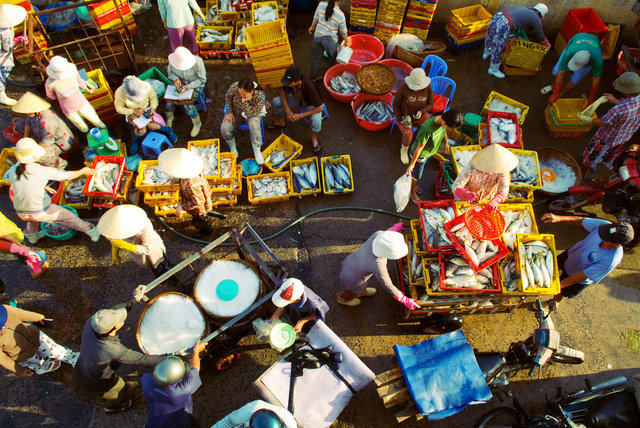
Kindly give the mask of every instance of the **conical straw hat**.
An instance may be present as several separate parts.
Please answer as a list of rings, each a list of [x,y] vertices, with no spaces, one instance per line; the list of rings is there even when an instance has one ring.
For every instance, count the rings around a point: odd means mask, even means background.
[[[124,239],[129,238],[141,232],[146,224],[147,216],[143,209],[134,205],[127,204],[116,206],[108,210],[99,220],[97,227],[101,234],[107,238],[112,239]]]
[[[487,173],[505,173],[510,171],[517,167],[518,163],[518,159],[517,156],[505,148],[498,144],[493,144],[474,155],[471,161],[472,165],[478,170]]]
[[[0,4],[0,28],[7,28],[14,27],[24,21],[27,15],[27,11],[22,7],[17,5],[5,4]]]
[[[29,114],[38,113],[47,110],[52,106],[48,102],[34,94],[30,92],[26,92],[21,96],[17,102],[11,109],[16,113]]]
[[[203,164],[201,158],[193,152],[183,148],[174,148],[163,151],[158,158],[160,168],[166,173],[174,177],[187,179],[198,176],[203,170]]]

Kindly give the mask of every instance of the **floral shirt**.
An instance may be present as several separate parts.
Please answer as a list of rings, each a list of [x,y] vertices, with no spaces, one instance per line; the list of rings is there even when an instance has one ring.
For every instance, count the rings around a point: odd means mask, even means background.
[[[211,197],[211,189],[203,172],[201,174],[193,178],[180,180],[180,192],[182,209],[193,215],[203,215],[210,211],[213,207]]]
[[[508,194],[510,181],[510,173],[487,173],[477,170],[469,162],[461,171],[451,187],[454,194],[456,189],[461,188],[479,195],[479,200],[484,201],[490,200],[496,195],[501,195],[503,202]]]
[[[265,93],[261,90],[255,89],[253,95],[250,100],[245,102],[242,98],[238,90],[238,82],[236,82],[231,85],[226,94],[225,101],[228,111],[234,114],[234,116],[240,116],[248,118],[265,115],[267,106]]]
[[[49,109],[42,112],[37,113],[32,117],[27,116],[24,123],[29,126],[35,140],[47,146],[54,145],[58,147],[64,153],[71,149],[74,144],[74,135],[65,123],[56,113]]]

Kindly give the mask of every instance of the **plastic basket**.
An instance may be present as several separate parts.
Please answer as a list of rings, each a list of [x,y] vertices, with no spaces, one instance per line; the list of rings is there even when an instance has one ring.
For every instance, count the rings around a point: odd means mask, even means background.
[[[486,240],[494,240],[500,237],[503,233],[505,229],[505,220],[503,215],[499,211],[491,212],[485,211],[486,204],[475,204],[465,211],[464,216],[464,221],[465,225],[472,235],[479,239]]]
[[[84,91],[83,94],[87,100],[92,101],[100,98],[104,96],[111,95],[111,101],[113,101],[112,92],[110,87],[101,69],[95,69],[87,72],[87,77],[97,84],[98,88],[95,89],[93,93],[91,93]]]
[[[173,205],[177,205],[177,202],[172,204],[159,204],[154,206],[154,212],[156,216],[163,217],[168,217],[174,215],[176,215],[177,210],[177,206],[176,207],[166,208],[169,206]]]
[[[264,165],[272,172],[281,172],[285,166],[294,159],[299,156],[303,149],[303,146],[284,134],[282,134],[274,140],[267,148],[262,151],[262,156],[266,159],[275,151],[284,151],[284,156],[286,160],[277,166],[277,168],[269,162],[264,161]]]
[[[509,189],[509,193],[506,200],[507,203],[534,203],[534,189],[529,187],[525,187],[518,185],[510,185]],[[523,196],[515,196],[516,193]]]
[[[616,24],[608,24],[608,31],[601,43],[602,54],[603,60],[607,60],[613,57],[618,40],[621,29],[621,26]]]
[[[384,44],[375,36],[363,34],[348,36],[346,41],[346,45],[353,50],[349,63],[354,63],[362,65],[378,62],[383,58],[385,49]],[[341,46],[345,46],[345,41],[343,41]]]
[[[204,176],[209,180],[221,177],[220,176],[220,154],[221,156],[220,147],[220,143],[219,139],[207,139],[205,140],[193,140],[188,142],[187,149],[190,150],[192,146],[199,147],[206,147],[212,145],[216,145],[218,154],[217,158],[218,162],[217,161],[216,169],[217,173],[212,175],[208,175]]]
[[[450,20],[452,20],[459,24],[461,28],[471,31],[476,31],[480,29],[488,27],[493,15],[486,10],[482,5],[475,5],[456,9],[451,11]]]
[[[288,39],[285,21],[281,20],[277,20],[250,27],[245,30],[245,35],[247,40],[246,45],[249,51],[256,49],[270,47],[268,46],[284,43],[288,43]]]
[[[451,27],[448,24],[445,28],[448,36],[453,42],[456,45],[464,45],[484,40],[486,37],[486,31],[475,33],[468,35],[461,35],[458,33]]]
[[[583,98],[560,98],[550,106],[552,116],[558,125],[566,124],[567,125],[577,125],[582,128],[586,128],[590,129],[592,126],[591,124],[582,122],[578,117],[578,114],[582,112],[588,105],[588,101]],[[592,118],[598,117],[594,111]]]
[[[389,120],[382,122],[369,122],[357,116],[356,112],[358,107],[365,102],[368,101],[382,100],[387,104],[391,106],[394,95],[390,93],[382,95],[374,95],[363,93],[358,93],[351,102],[352,112],[357,123],[363,128],[369,131],[376,132],[381,131],[391,126],[393,119],[393,115]]]
[[[174,190],[170,191],[158,191],[144,192],[144,198],[143,200],[145,204],[151,207],[155,207],[157,205],[163,205],[177,203],[180,201],[180,195],[179,190]],[[169,195],[165,195],[161,193],[169,193]]]
[[[235,24],[235,36],[234,45],[236,49],[243,51],[247,49],[246,36],[245,37],[245,42],[242,42],[238,43],[237,40],[241,30],[243,26],[247,24],[251,24],[251,20],[237,20]]]
[[[75,209],[75,210],[86,209],[88,210],[91,209],[93,198],[87,197],[85,202],[72,203],[67,200],[65,196],[65,192],[67,188],[72,182],[76,181],[81,178],[78,178],[74,180],[65,181],[62,185],[62,191],[60,195],[59,205],[68,206]]]
[[[269,6],[275,10],[277,16],[278,9],[278,5],[276,1],[265,1],[261,2],[256,2],[251,4],[251,21],[252,25],[256,25],[255,16],[255,10],[261,7],[265,6]],[[273,21],[268,21],[271,22],[275,22]],[[260,25],[262,24],[257,24]]]
[[[411,233],[413,241],[413,248],[415,253],[420,256],[424,256],[430,253],[427,250],[426,245],[424,241],[424,233],[422,227],[422,223],[420,219],[410,220],[410,225]]]
[[[157,67],[153,67],[138,75],[138,79],[145,81],[148,79],[153,79],[158,80],[162,82],[166,85],[172,85],[172,83]],[[156,94],[159,99],[163,97],[166,91],[166,87],[162,92]]]
[[[254,205],[285,201],[289,199],[292,193],[292,188],[289,173],[287,172],[275,172],[266,174],[256,175],[246,177],[247,181],[248,197],[249,202]],[[287,182],[288,194],[274,197],[260,198],[255,198],[253,194],[253,190],[252,181],[254,180],[266,178],[267,177],[281,177],[285,178]]]
[[[222,195],[216,195],[212,192],[212,205],[214,208],[219,207],[231,207],[237,204],[237,199],[238,201],[237,195],[232,194]]]
[[[522,126],[526,118],[527,114],[529,110],[529,106],[512,99],[496,92],[492,91],[486,101],[481,112],[482,115],[486,115],[489,110],[489,105],[492,100],[496,99],[501,101],[504,103],[514,107],[520,108],[522,111],[519,120],[520,125]]]
[[[543,112],[543,117],[547,130],[548,137],[553,138],[574,138],[579,137],[583,135],[589,131],[580,130],[584,128],[577,128],[572,125],[560,125],[556,123],[550,108],[548,105]]]
[[[352,193],[355,189],[355,185],[351,162],[349,155],[342,155],[340,156],[336,156],[322,157],[320,161],[320,174],[322,182],[323,193],[327,195],[337,195],[345,193]],[[326,183],[325,172],[325,165],[329,163],[338,163],[342,164],[346,166],[349,172],[349,178],[351,182],[351,188],[337,188],[329,189]]]
[[[16,154],[15,148],[4,148],[0,154],[0,186],[9,186],[11,183],[8,181],[1,179],[4,175],[11,166],[17,163]],[[12,161],[10,166],[9,161]]]
[[[496,143],[506,148],[511,148],[522,149],[521,132],[517,116],[515,113],[498,112],[489,110],[487,113],[487,129],[488,141],[491,145],[492,138],[491,137],[491,129],[489,125],[492,118],[499,118],[510,119],[516,126],[516,142],[512,144],[508,143]]]
[[[510,151],[518,156],[528,156],[533,158],[536,168],[536,183],[531,185],[527,184],[518,183],[513,181],[511,182],[520,186],[527,187],[535,189],[540,189],[542,185],[542,180],[540,174],[540,170],[538,156],[536,151],[525,150],[517,149],[509,149]],[[514,170],[512,173],[516,172]]]
[[[453,164],[456,174],[459,174],[465,165],[460,165],[456,158],[455,154],[458,152],[464,151],[479,152],[483,148],[479,145],[470,145],[466,146],[461,146],[451,147],[451,160]]]
[[[503,71],[505,75],[529,76],[535,76],[541,71],[541,67],[535,70],[530,70],[522,68],[514,67],[506,65],[503,60]],[[503,59],[504,52],[501,56]]]
[[[136,178],[135,186],[140,190],[145,192],[154,191],[177,190],[180,188],[179,183],[161,184],[156,184],[152,185],[146,184],[142,184],[143,179],[145,170],[150,167],[156,167],[159,165],[158,160],[141,160],[138,165],[138,174]]]
[[[427,236],[427,230],[431,230],[431,227],[427,228],[425,224],[425,220],[422,214],[422,209],[433,209],[440,208],[444,209],[451,208],[456,212],[455,206],[453,200],[438,200],[436,201],[420,201],[418,204],[418,211],[420,215],[420,221],[423,233],[423,238],[425,246],[427,252],[435,252],[445,250],[449,250],[454,249],[454,245],[445,245],[433,247],[429,244],[429,236]],[[444,227],[444,223],[442,226]]]
[[[440,269],[440,288],[445,291],[456,291],[466,293],[500,293],[501,289],[500,282],[498,278],[496,266],[491,266],[491,270],[493,278],[493,286],[489,285],[489,288],[461,288],[450,286],[444,284],[445,276],[445,262],[451,258],[459,255],[453,252],[441,252],[438,254]],[[473,265],[469,264],[470,268],[474,269]],[[476,271],[477,272],[485,269],[485,267]]]
[[[290,163],[290,169],[292,188],[292,195],[300,197],[308,195],[316,195],[322,192],[322,186],[320,182],[321,174],[318,165],[318,161],[316,157],[301,159],[292,160]],[[294,176],[293,169],[295,166],[306,165],[311,165],[311,163],[315,165],[317,173],[317,189],[305,190],[301,190],[300,192],[296,192],[294,181]]]
[[[220,177],[207,180],[211,184],[227,184],[231,185],[235,179],[236,175],[236,164],[237,156],[235,152],[223,152],[219,153],[220,167]],[[229,164],[228,173],[224,173],[224,170],[228,170],[226,169],[225,164]]]
[[[425,282],[426,292],[428,296],[459,296],[462,294],[466,294],[456,291],[448,290],[444,290],[436,291],[432,290],[432,284],[433,280],[429,269],[429,265],[433,264],[438,265],[438,283],[440,283],[440,274],[439,276],[440,268],[438,255],[434,257],[423,257],[422,261],[423,265],[423,270],[425,273]],[[417,293],[415,297],[411,296],[414,298],[418,298]],[[475,294],[477,293],[469,292],[466,293]],[[454,253],[450,253],[453,255]]]
[[[348,103],[352,101],[359,92],[357,92],[350,94],[344,94],[334,91],[331,87],[330,83],[333,78],[342,74],[345,72],[350,72],[355,76],[357,72],[361,66],[360,64],[336,64],[327,70],[323,78],[324,86],[334,100],[344,103]]]
[[[498,206],[498,211],[503,212],[511,211],[518,212],[527,211],[531,219],[531,233],[540,233],[536,222],[535,215],[532,204],[530,203],[505,203]],[[505,223],[505,231],[509,225]],[[511,252],[515,249],[510,248]]]
[[[607,35],[607,27],[594,10],[590,8],[583,8],[579,9],[570,9],[561,27],[560,32],[565,40],[567,41],[577,33],[588,33],[596,35],[602,40]]]
[[[118,171],[115,183],[111,192],[104,192],[95,190],[90,192],[90,185],[92,181],[93,175],[88,175],[83,189],[83,193],[88,196],[99,197],[111,199],[115,199],[120,185],[125,167],[125,158],[122,156],[104,156],[98,155],[93,159],[92,168],[95,168],[96,164],[101,161],[105,161],[107,163],[113,163],[118,164]]]
[[[40,223],[41,229],[43,233],[47,236],[56,240],[63,241],[68,240],[72,238],[76,235],[78,231],[72,228],[65,233],[60,235],[53,235],[49,233],[48,228],[49,223]],[[69,206],[63,206],[61,207],[68,210],[77,217],[77,211],[73,208]]]
[[[559,273],[554,235],[550,234],[517,234],[516,241],[518,249],[516,253],[517,257],[516,264],[516,271],[518,275],[522,276],[524,269],[524,256],[520,250],[520,244],[522,244],[533,241],[542,241],[548,246],[553,255],[554,271],[551,276],[550,287],[529,287],[525,290],[523,290],[523,285],[521,280],[518,281],[518,290],[523,293],[527,294],[548,295],[554,295],[560,293],[560,286]]]
[[[200,49],[205,50],[229,50],[234,42],[233,36],[234,32],[234,26],[202,26],[197,28],[196,33],[196,41]],[[223,34],[228,34],[228,41],[205,42],[201,41],[201,35],[204,29],[209,29],[217,31]]]
[[[504,51],[503,63],[509,66],[536,71],[540,69],[543,59],[547,52],[547,47],[541,44],[516,38],[511,38],[509,41],[509,50]]]

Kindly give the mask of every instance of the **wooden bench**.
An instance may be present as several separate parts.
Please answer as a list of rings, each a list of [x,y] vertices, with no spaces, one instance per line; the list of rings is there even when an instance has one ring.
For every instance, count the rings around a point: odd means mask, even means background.
[[[400,423],[415,416],[416,420],[421,420],[423,417],[414,403],[405,382],[400,368],[398,367],[380,374],[373,380],[377,386],[378,395],[382,398],[385,409],[397,406],[402,406],[402,409],[395,414],[396,422]]]

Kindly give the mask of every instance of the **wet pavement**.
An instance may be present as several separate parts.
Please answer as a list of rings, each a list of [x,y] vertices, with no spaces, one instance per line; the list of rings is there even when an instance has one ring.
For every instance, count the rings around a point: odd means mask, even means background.
[[[417,324],[404,322],[400,304],[383,292],[354,308],[341,307],[336,301],[340,263],[376,230],[385,229],[398,220],[395,216],[367,211],[342,209],[315,213],[266,243],[291,274],[299,278],[330,304],[326,322],[375,374],[390,370],[396,365],[393,344],[412,345],[431,337],[421,332]],[[599,285],[591,286],[577,298],[563,301],[553,316],[564,344],[585,351],[586,359],[582,365],[555,365],[544,368],[540,380],[520,373],[508,388],[531,410],[543,408],[545,393],[553,394],[559,385],[567,391],[581,388],[584,376],[599,379],[618,374],[633,375],[638,367],[638,355],[628,348],[622,336],[626,328],[639,328],[640,320],[636,305],[640,300],[638,280],[639,250],[628,253],[616,270]],[[52,267],[38,280],[31,280],[26,268],[9,255],[0,255],[0,276],[7,285],[7,295],[17,299],[20,306],[43,313],[56,320],[47,334],[63,345],[79,350],[82,325],[94,311],[126,301],[138,284],[151,282],[153,274],[128,262],[116,267],[111,264],[109,243],[104,238],[95,244],[82,234],[64,243],[43,238],[36,247],[48,253]],[[321,209],[341,207],[370,207],[394,212],[393,184],[406,168],[399,161],[400,136],[397,131],[373,133],[361,129],[355,122],[349,105],[335,102],[325,91],[323,95],[330,117],[324,122],[320,138],[324,156],[350,154],[356,191],[349,195],[308,197],[270,205],[254,206],[248,203],[245,189],[236,207],[220,210],[230,215],[225,221],[214,220],[215,237],[248,221],[263,238],[275,234],[297,218]],[[123,414],[104,415],[99,398],[76,389],[69,366],[65,366],[50,375],[21,379],[3,369],[0,373],[0,427],[50,427],[143,427],[147,411],[140,393],[133,409]],[[558,147],[579,158],[589,138],[549,139],[541,117],[547,100],[538,90],[550,82],[550,70],[557,58],[553,51],[545,59],[542,72],[534,77],[511,77],[501,80],[488,76],[479,50],[460,56],[445,53],[450,76],[457,84],[452,108],[479,113],[490,91],[496,91],[531,106],[523,130],[525,148]],[[220,376],[203,370],[203,385],[194,397],[194,415],[207,427],[245,403],[260,397],[250,385],[279,357],[276,352],[256,344],[253,335],[240,340],[241,358],[237,365]],[[464,333],[472,347],[482,350],[507,350],[511,342],[526,339],[536,326],[534,312],[520,308],[509,314],[465,315]],[[224,93],[229,85],[243,76],[254,76],[250,65],[217,63],[208,65],[208,112],[202,115],[204,126],[198,139],[219,138]],[[386,427],[395,425],[394,412],[384,408],[372,384],[357,394],[339,417],[336,427]],[[136,42],[137,54],[153,66],[161,62],[168,46],[163,27],[154,24],[154,12],[148,12],[139,22],[140,29]],[[289,21],[290,40],[296,62],[308,73],[311,38],[306,32],[311,15],[294,15]],[[179,262],[202,246],[179,238],[153,219],[165,242],[171,261]],[[470,407],[454,417],[427,424],[433,427],[471,427],[478,416],[490,408],[505,404],[494,398],[488,405]],[[541,233],[555,233],[557,248],[566,249],[586,234],[581,229],[539,224]],[[305,146],[301,158],[313,156],[308,125],[304,122],[287,126],[286,134]],[[126,345],[136,348],[136,325],[142,306],[137,304],[120,336]],[[178,146],[186,146],[191,124],[181,112],[177,119]],[[423,181],[426,199],[433,193],[435,162],[427,167]],[[138,379],[149,368],[124,366],[118,371],[129,380]],[[5,186],[0,202],[2,212],[22,226],[9,202]],[[607,62],[600,89],[610,91],[615,74],[611,62]],[[237,137],[241,158],[252,156],[247,132]],[[545,212],[543,196],[536,194],[536,218]],[[1,129],[7,126],[11,114],[6,108],[0,110]],[[576,97],[588,92],[587,78],[573,93]],[[585,213],[609,218],[596,207],[587,207]],[[411,204],[402,214],[417,218],[417,208]],[[95,210],[83,216],[95,223],[101,212]],[[9,86],[9,94],[19,96],[23,89]],[[424,426],[426,422],[404,422],[405,427]],[[267,130],[267,144],[280,134]],[[215,252],[216,257],[226,256],[228,247]],[[274,97],[278,91],[268,91],[267,96]],[[601,116],[607,107],[601,107],[597,114]],[[602,167],[599,175],[609,174]]]

